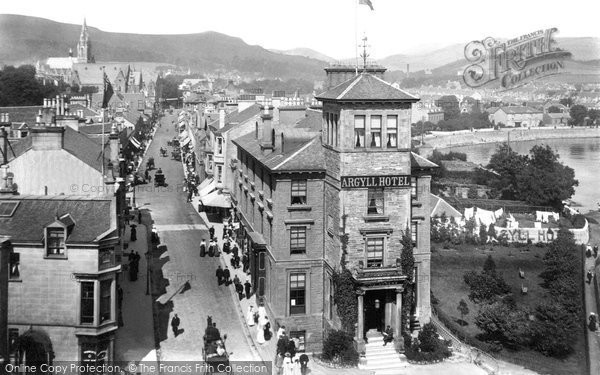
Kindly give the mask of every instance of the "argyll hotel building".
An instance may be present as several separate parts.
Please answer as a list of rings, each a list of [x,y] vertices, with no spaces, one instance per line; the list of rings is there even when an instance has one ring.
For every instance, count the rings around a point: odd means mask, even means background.
[[[341,269],[341,260],[352,273],[357,285],[358,318],[357,341],[362,344],[365,330],[381,330],[390,324],[399,338],[402,295],[406,283],[416,283],[414,318],[422,323],[429,322],[430,312],[430,281],[429,203],[430,171],[437,166],[410,151],[410,130],[411,104],[420,100],[382,80],[383,69],[378,67],[356,75],[353,67],[326,68],[328,75],[328,89],[316,98],[322,102],[322,110],[307,109],[305,118],[293,124],[274,123],[270,108],[266,107],[254,133],[232,141],[238,146],[238,159],[229,164],[238,176],[231,189],[242,237],[251,254],[251,270],[258,298],[262,297],[271,316],[293,336],[297,336],[306,351],[320,351],[326,330],[341,328],[334,301],[335,293],[332,274]],[[411,233],[416,266],[413,275],[403,275],[400,267],[401,237],[407,227]],[[341,237],[348,235],[346,254],[342,256]]]

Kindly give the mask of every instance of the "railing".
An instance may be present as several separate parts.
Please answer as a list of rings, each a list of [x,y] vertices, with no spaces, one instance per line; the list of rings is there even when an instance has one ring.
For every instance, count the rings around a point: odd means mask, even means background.
[[[431,322],[437,329],[439,335],[452,343],[452,348],[456,351],[458,351],[467,356],[468,361],[480,367],[490,374],[499,374],[499,363],[493,356],[479,349],[470,346],[462,342],[456,337],[434,316],[431,317]]]

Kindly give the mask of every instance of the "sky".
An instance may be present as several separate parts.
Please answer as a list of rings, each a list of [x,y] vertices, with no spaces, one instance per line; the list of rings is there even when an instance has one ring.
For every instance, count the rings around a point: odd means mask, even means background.
[[[559,37],[600,37],[600,27],[598,23],[599,1],[572,0],[558,3],[560,7],[545,1],[506,0],[485,6],[481,0],[432,1],[371,0],[374,10],[365,5],[358,5],[358,0],[172,0],[164,2],[149,0],[24,0],[12,1],[0,0],[0,13],[29,15],[66,23],[81,24],[85,16],[88,25],[109,32],[121,32],[145,34],[184,34],[214,31],[242,38],[246,43],[270,49],[284,50],[302,47],[310,48],[337,59],[353,58],[363,36],[367,36],[370,56],[375,59],[395,54],[417,53],[457,43],[463,44],[491,36],[498,39],[512,38],[538,30],[557,27]]]

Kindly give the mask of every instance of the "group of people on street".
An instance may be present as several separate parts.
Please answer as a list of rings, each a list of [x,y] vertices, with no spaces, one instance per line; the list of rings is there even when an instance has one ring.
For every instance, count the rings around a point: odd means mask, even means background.
[[[139,262],[141,258],[138,252],[136,251],[135,253],[132,249],[131,252],[126,256],[128,256],[129,266],[129,273],[130,281],[136,281],[138,277],[139,266]]]
[[[296,338],[288,338],[285,326],[281,326],[278,330],[277,335],[277,342],[275,366],[276,366],[278,375],[306,375],[307,365],[309,359],[305,353],[297,353],[299,349],[299,340]]]
[[[198,175],[195,173],[191,172],[187,174],[186,178],[184,178],[183,183],[183,187],[184,185],[186,192],[187,190],[187,202],[192,202],[192,198],[195,197],[199,196],[198,185],[200,184],[200,180]]]
[[[271,339],[272,335],[271,328],[271,324],[267,315],[265,307],[261,304],[256,311],[254,307],[251,303],[248,309],[247,318],[246,316],[247,325],[250,327],[256,326],[256,340],[259,344],[263,344]]]

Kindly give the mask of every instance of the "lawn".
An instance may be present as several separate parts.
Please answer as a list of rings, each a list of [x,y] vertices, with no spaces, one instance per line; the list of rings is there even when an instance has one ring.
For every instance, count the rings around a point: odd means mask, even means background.
[[[543,269],[542,259],[546,251],[545,247],[529,246],[530,251],[525,251],[528,247],[518,248],[513,247],[461,245],[455,248],[443,249],[441,244],[432,244],[436,251],[432,250],[431,267],[431,290],[438,302],[437,308],[456,322],[461,318],[461,313],[456,309],[461,298],[466,301],[470,311],[464,320],[469,324],[462,326],[455,324],[466,335],[474,337],[481,332],[474,323],[474,319],[479,309],[478,305],[468,299],[469,290],[463,279],[464,273],[470,270],[481,271],[486,258],[491,254],[496,264],[496,271],[502,275],[507,283],[511,286],[517,305],[533,308],[546,297],[546,291],[538,284],[542,281],[538,276]],[[537,352],[530,350],[523,350],[516,352],[509,351],[505,349],[498,353],[492,354],[497,358],[518,364],[537,372],[545,374],[575,374],[584,373],[586,368],[585,346],[582,327],[581,338],[575,347],[575,354],[563,360],[547,357]],[[522,285],[528,288],[527,294],[521,294]],[[524,271],[525,276],[523,280],[519,275],[519,270]]]

